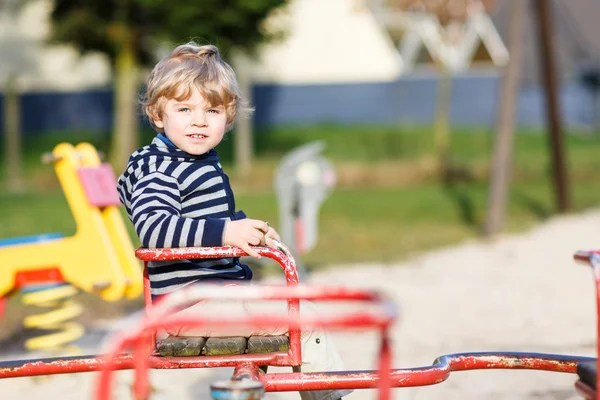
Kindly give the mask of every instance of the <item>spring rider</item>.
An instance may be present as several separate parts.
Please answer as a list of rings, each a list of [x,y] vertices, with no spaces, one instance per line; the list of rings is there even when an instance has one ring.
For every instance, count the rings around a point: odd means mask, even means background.
[[[65,349],[67,344],[79,338],[84,333],[83,326],[71,321],[82,313],[82,307],[71,299],[80,290],[98,295],[104,300],[112,302],[125,298],[136,298],[143,293],[142,267],[135,257],[135,252],[119,210],[120,204],[116,188],[116,180],[110,164],[100,162],[100,158],[95,148],[86,142],[74,146],[65,142],[56,146],[51,153],[44,155],[43,161],[52,163],[76,223],[76,233],[69,237],[56,233],[0,240],[0,317],[7,297],[20,291],[23,295],[23,303],[51,309],[43,314],[28,316],[24,321],[25,327],[46,330],[52,333],[30,339],[24,343],[28,350],[47,349]]]

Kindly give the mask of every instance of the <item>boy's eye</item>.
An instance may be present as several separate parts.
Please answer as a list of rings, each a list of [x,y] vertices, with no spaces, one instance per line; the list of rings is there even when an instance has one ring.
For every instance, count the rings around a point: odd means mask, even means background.
[[[187,107],[182,107],[177,110],[180,112],[187,112],[191,110]]]
[[[208,113],[214,114],[218,114],[220,113],[220,109],[210,109],[209,108]]]

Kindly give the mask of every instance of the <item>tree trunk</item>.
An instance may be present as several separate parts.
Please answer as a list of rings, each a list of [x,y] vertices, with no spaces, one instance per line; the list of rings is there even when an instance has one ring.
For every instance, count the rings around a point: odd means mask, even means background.
[[[124,170],[127,164],[128,159],[131,153],[139,147],[140,139],[140,130],[138,114],[139,64],[134,52],[133,46],[127,41],[121,45],[115,62],[114,105],[114,116],[111,151],[111,163],[117,172]]]
[[[437,93],[435,119],[434,124],[434,144],[438,161],[438,173],[442,182],[446,181],[450,172],[449,171],[450,120],[451,91],[452,87],[452,72],[447,69],[443,66],[440,66],[441,71],[439,75]]]
[[[553,27],[552,9],[553,5],[549,0],[535,0],[533,4],[535,9],[534,14],[537,20],[539,57],[539,63],[541,71],[541,77],[545,93],[545,100],[547,119],[546,121],[550,136],[552,171],[557,207],[559,212],[566,212],[570,210],[570,186],[568,176],[560,108],[560,88],[557,82],[559,78],[555,63],[555,41]]]
[[[19,93],[16,80],[18,79],[15,74],[9,73],[5,83],[4,100],[4,129],[6,172],[6,186],[8,191],[12,193],[19,192],[24,189],[24,183],[22,177],[22,146],[20,116],[20,104]]]
[[[236,124],[234,136],[234,160],[236,175],[241,178],[246,178],[249,176],[253,157],[253,142],[252,119],[249,115],[247,118],[239,118]],[[252,102],[252,88],[248,62],[242,54],[235,54],[232,60],[233,67],[235,71],[242,96],[251,104]]]
[[[511,173],[514,136],[515,115],[521,71],[524,36],[526,5],[525,0],[511,0],[511,18],[509,44],[510,59],[504,73],[496,131],[488,198],[488,212],[483,234],[487,236],[492,236],[499,232],[503,227],[509,183]]]

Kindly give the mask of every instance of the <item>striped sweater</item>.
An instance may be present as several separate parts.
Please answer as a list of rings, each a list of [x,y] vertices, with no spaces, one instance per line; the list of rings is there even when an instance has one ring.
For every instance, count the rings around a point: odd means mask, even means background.
[[[119,178],[117,188],[122,202],[143,246],[150,248],[169,248],[199,246],[222,246],[225,221],[246,218],[242,211],[235,212],[235,201],[228,179],[219,162],[218,154],[214,149],[205,154],[197,156],[191,155],[179,149],[163,135],[159,134],[151,143],[132,154],[125,172]],[[252,276],[250,269],[240,263],[238,258],[221,258],[150,262],[148,268],[152,296],[165,294],[199,280],[249,280]]]

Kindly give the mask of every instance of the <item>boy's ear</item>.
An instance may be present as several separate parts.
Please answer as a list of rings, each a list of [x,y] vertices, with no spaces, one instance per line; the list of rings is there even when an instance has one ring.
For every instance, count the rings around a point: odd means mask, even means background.
[[[164,125],[161,118],[160,117],[159,113],[154,109],[152,109],[149,114],[152,121],[157,128],[162,129],[164,128]]]
[[[154,124],[157,128],[162,129],[164,128],[164,125],[161,119],[153,116],[152,119]]]

